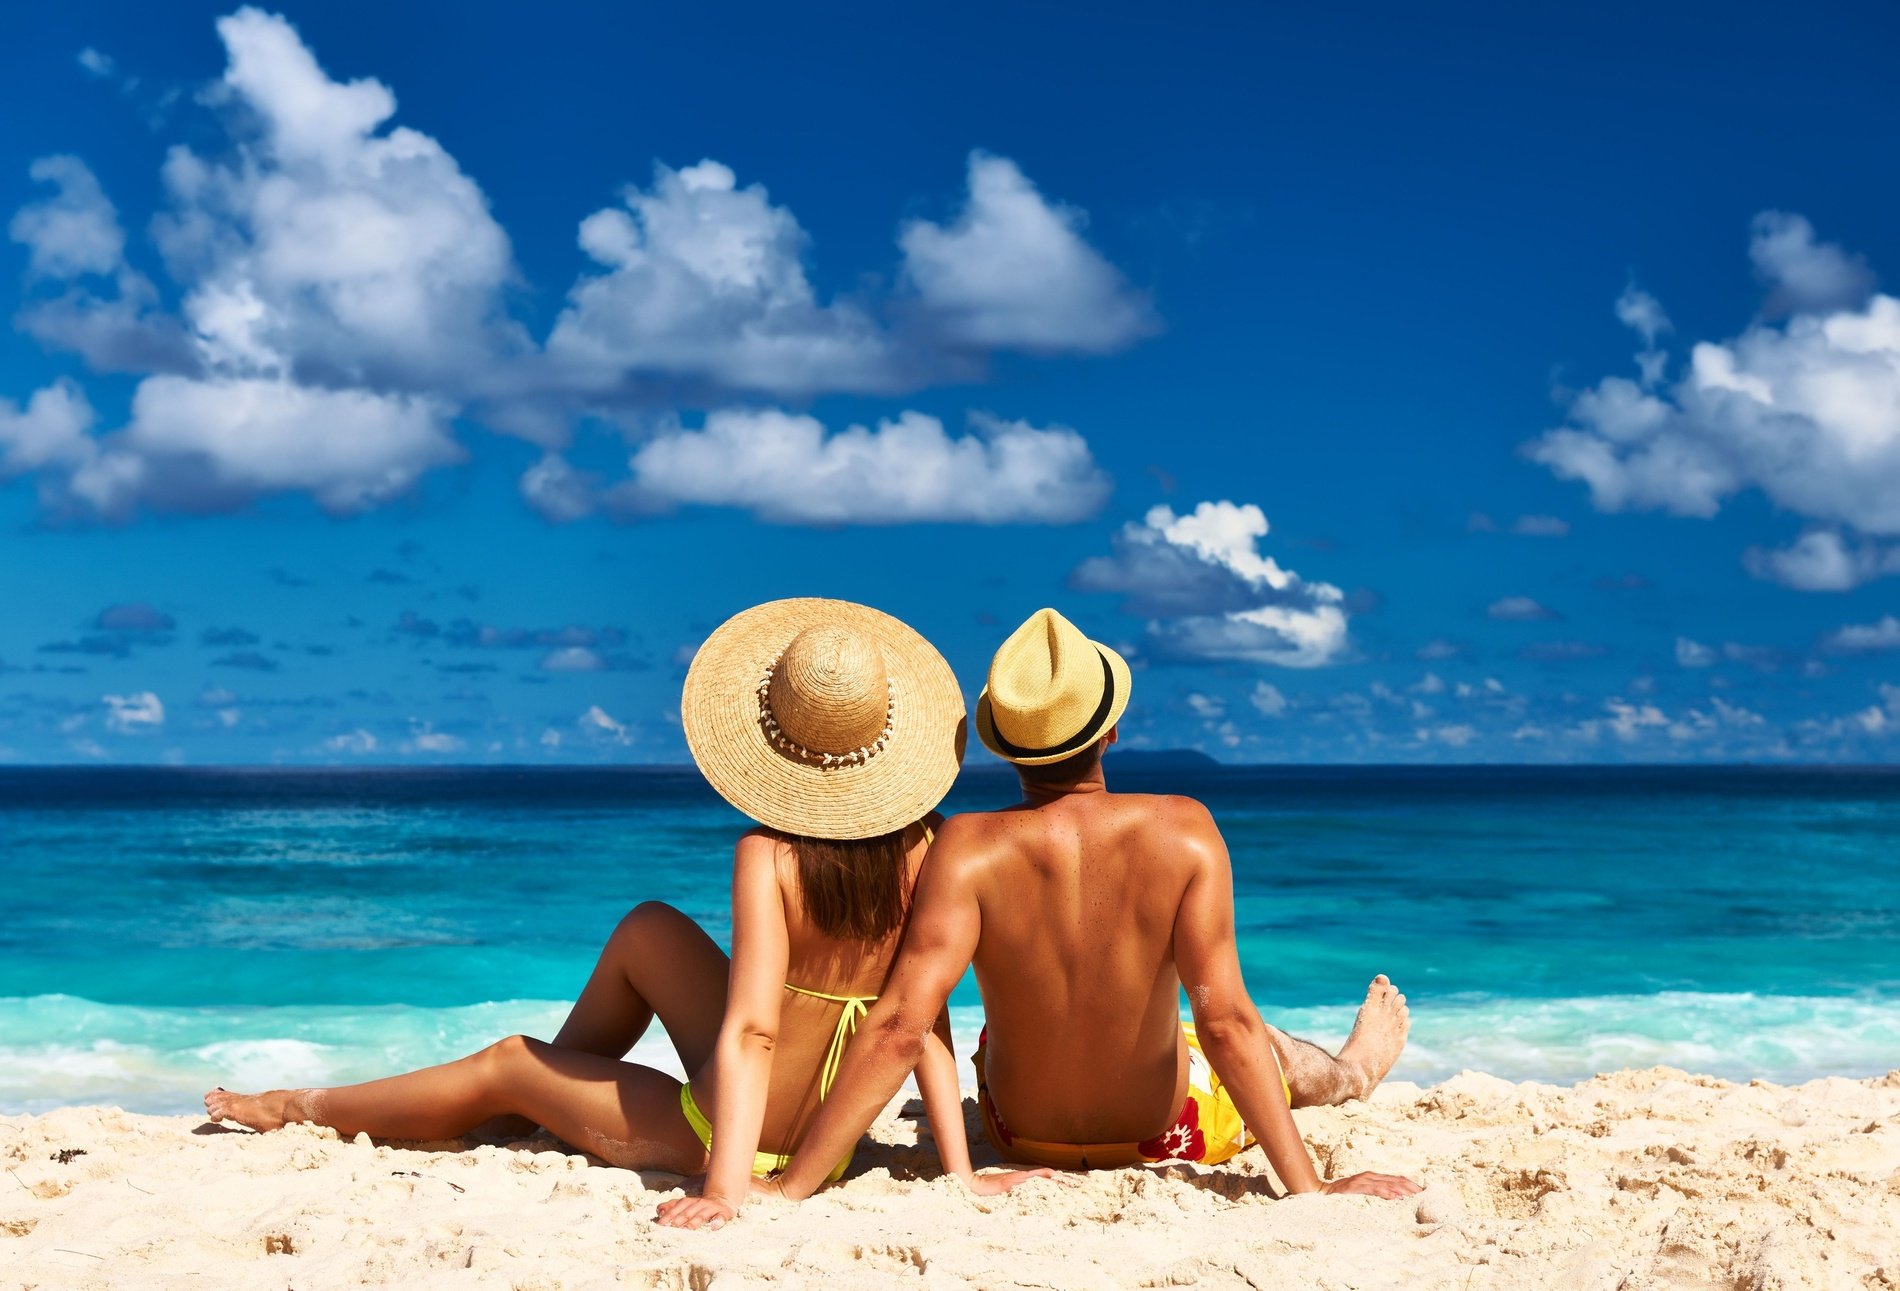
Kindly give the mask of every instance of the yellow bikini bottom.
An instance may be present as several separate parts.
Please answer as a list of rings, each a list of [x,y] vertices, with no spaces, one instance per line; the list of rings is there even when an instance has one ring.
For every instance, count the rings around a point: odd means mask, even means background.
[[[690,1084],[682,1084],[680,1102],[682,1113],[709,1154],[712,1147],[712,1126],[693,1098]],[[791,1155],[759,1151],[755,1153],[753,1175],[766,1176],[782,1170],[793,1160]],[[852,1148],[827,1177],[826,1182],[836,1182],[849,1166],[855,1152],[855,1143]]]
[[[843,1005],[820,1075],[820,1104],[827,1098],[842,1063],[844,1052],[875,996],[859,997],[835,995],[807,989],[786,982],[785,989],[793,993]],[[682,1085],[680,1104],[683,1115],[709,1153],[712,1147],[712,1126],[693,1098],[690,1083]],[[787,1167],[792,1159],[790,1155],[759,1151],[755,1153],[753,1173],[759,1176],[769,1175]],[[835,1182],[843,1175],[855,1154],[855,1144],[827,1177],[826,1182]]]

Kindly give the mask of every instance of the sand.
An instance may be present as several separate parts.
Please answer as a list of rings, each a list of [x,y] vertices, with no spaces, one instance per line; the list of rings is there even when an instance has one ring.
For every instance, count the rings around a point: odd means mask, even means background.
[[[517,1144],[372,1145],[301,1125],[268,1136],[216,1129],[200,1121],[81,1107],[0,1122],[0,1286],[14,1287],[323,1287],[347,1285],[678,1288],[807,1287],[1388,1287],[1427,1288],[1900,1287],[1900,1070],[1875,1080],[1739,1085],[1663,1068],[1603,1076],[1573,1087],[1517,1084],[1470,1072],[1428,1089],[1391,1083],[1367,1103],[1297,1113],[1325,1173],[1371,1168],[1409,1174],[1430,1186],[1413,1201],[1276,1196],[1270,1173],[1257,1149],[1218,1169],[1175,1166],[1067,1177],[980,1202],[934,1174],[934,1154],[917,1146],[916,1105],[892,1105],[848,1180],[801,1206],[755,1202],[724,1232],[678,1232],[650,1223],[656,1203],[677,1193],[677,1177],[611,1169],[538,1138]]]

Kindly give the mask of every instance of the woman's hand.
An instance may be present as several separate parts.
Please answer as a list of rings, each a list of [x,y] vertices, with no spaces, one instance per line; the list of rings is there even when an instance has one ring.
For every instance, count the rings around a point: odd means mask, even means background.
[[[738,1203],[714,1196],[688,1196],[664,1202],[658,1208],[656,1222],[662,1226],[694,1229],[705,1228],[718,1230],[735,1217],[738,1207]]]
[[[1047,1168],[1029,1170],[1005,1171],[960,1176],[964,1184],[974,1195],[986,1197],[1002,1195],[1033,1179],[1054,1178],[1054,1170]]]
[[[1397,1200],[1422,1192],[1421,1186],[1406,1178],[1372,1172],[1363,1172],[1354,1175],[1324,1183],[1320,1191],[1328,1195],[1357,1194]]]
[[[754,1197],[762,1197],[785,1201],[795,1200],[787,1194],[781,1181],[776,1176],[770,1177],[753,1176],[749,1182],[749,1194]]]

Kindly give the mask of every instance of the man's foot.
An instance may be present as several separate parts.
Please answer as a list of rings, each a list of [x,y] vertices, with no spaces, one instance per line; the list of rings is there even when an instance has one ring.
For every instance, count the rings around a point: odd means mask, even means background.
[[[1338,1055],[1338,1061],[1360,1073],[1361,1085],[1354,1097],[1367,1098],[1392,1068],[1402,1050],[1409,1031],[1409,1014],[1404,995],[1381,973],[1373,979],[1364,1002],[1358,1012],[1352,1031]]]
[[[312,1091],[273,1091],[252,1095],[238,1094],[219,1088],[206,1094],[204,1099],[207,1115],[212,1121],[234,1121],[260,1132],[279,1129],[293,1119],[307,1119],[295,1114],[298,1110],[293,1105],[298,1095]]]

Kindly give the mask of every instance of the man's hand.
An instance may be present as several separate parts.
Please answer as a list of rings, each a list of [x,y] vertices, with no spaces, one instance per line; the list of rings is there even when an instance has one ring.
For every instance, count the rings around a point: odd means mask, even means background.
[[[738,1204],[716,1197],[694,1197],[688,1196],[664,1202],[658,1208],[656,1222],[663,1226],[697,1229],[702,1227],[717,1230],[734,1218]]]
[[[995,1172],[962,1176],[962,1182],[973,1195],[985,1197],[1002,1195],[1033,1179],[1054,1178],[1054,1170],[1047,1168],[1028,1170]]]
[[[1373,1172],[1363,1172],[1323,1184],[1321,1191],[1328,1195],[1356,1194],[1374,1196],[1392,1200],[1399,1200],[1419,1193],[1423,1187],[1406,1178]]]

